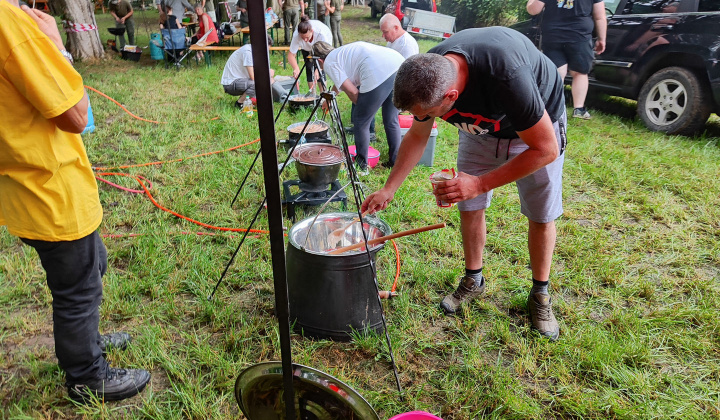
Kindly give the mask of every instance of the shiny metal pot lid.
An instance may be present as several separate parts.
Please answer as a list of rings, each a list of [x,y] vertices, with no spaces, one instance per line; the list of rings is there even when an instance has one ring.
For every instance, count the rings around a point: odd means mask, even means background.
[[[357,217],[356,213],[336,213],[321,213],[316,218],[312,217],[302,220],[291,227],[288,234],[290,245],[303,251],[315,254],[324,254],[333,249],[364,242],[364,238],[359,222],[347,225]],[[373,239],[392,234],[392,230],[385,222],[373,214],[364,218],[368,241]],[[347,226],[339,244],[330,237],[330,233]],[[326,255],[330,257],[342,257],[366,252],[363,248],[336,255]],[[370,251],[375,251],[383,247],[383,243],[370,246]]]
[[[379,420],[378,415],[365,399],[351,387],[337,379],[323,372],[303,365],[293,364],[293,386],[296,405],[296,418],[304,420]],[[250,420],[281,420],[285,418],[282,366],[281,362],[265,362],[248,367],[238,376],[235,387],[235,397],[244,415]]]
[[[330,165],[334,165],[343,162],[344,158],[343,152],[340,146],[322,143],[308,143],[296,147],[292,154],[292,158],[298,162],[307,165],[323,166]]]

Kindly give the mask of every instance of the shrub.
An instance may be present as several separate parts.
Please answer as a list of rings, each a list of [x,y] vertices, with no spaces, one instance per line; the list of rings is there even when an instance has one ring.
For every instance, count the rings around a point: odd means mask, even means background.
[[[527,18],[527,13],[525,9],[526,0],[444,0],[439,2],[438,12],[456,17],[456,28],[458,31],[466,28],[492,26],[507,26],[512,24],[521,19]]]

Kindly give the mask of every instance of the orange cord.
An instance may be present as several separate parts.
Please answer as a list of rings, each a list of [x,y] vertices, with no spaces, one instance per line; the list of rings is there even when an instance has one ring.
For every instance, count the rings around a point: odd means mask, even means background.
[[[183,161],[189,159],[217,154],[235,150],[246,146],[251,145],[260,141],[259,138],[252,141],[236,146],[223,150],[216,151],[199,154],[183,158],[174,159],[165,161],[158,161],[140,164],[128,165],[117,166],[111,167],[93,167],[93,170],[97,171],[101,171],[115,169],[123,169],[139,167],[144,167],[163,164],[168,163],[174,163]]]
[[[399,250],[397,245],[395,241],[391,239],[391,243],[392,243],[395,250],[396,258],[396,272],[393,284],[391,288],[391,293],[395,292],[400,274],[400,269],[401,263]]]
[[[85,88],[95,92],[118,105],[122,109],[128,114],[134,118],[142,121],[157,124],[167,124],[167,122],[163,122],[145,119],[134,114],[117,101],[109,96],[98,90],[87,85],[84,85]],[[220,117],[214,117],[208,121],[218,120]],[[200,122],[201,121],[193,120],[192,123]]]
[[[180,214],[161,205],[156,201],[146,186],[140,178],[129,174],[123,173],[101,172],[96,175],[107,176],[119,176],[131,178],[137,181],[143,189],[150,200],[156,207],[177,217],[209,229],[233,232],[247,232],[269,234],[269,231],[263,230],[234,228],[220,227],[201,222]]]

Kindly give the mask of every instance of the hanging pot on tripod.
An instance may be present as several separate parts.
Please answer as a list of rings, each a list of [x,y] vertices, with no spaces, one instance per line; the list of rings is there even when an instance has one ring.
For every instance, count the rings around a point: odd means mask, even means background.
[[[343,150],[338,146],[329,144],[317,143],[307,143],[296,147],[292,154],[300,181],[305,184],[306,190],[310,191],[313,190],[321,191],[337,179],[344,159]]]
[[[329,338],[340,341],[351,340],[353,331],[382,331],[382,313],[370,263],[375,264],[375,254],[383,248],[384,244],[370,245],[370,259],[365,250],[356,250],[336,255],[327,254],[327,250],[336,248],[337,242],[330,233],[349,224],[358,214],[353,213],[324,213],[316,217],[303,220],[294,225],[288,233],[289,243],[286,253],[286,263],[290,316],[296,331],[308,337]],[[369,240],[391,234],[391,229],[385,222],[375,216],[367,216],[363,227]],[[344,246],[363,241],[363,233],[359,222],[351,224],[346,230],[340,245]]]
[[[302,107],[310,107],[310,106],[314,107],[321,99],[319,96],[313,95],[306,95],[296,94],[298,95],[293,95],[288,98],[288,103],[292,109],[296,109]]]
[[[303,135],[308,143],[316,142],[331,143],[330,137],[328,133],[330,127],[326,122],[317,120],[309,124]],[[301,133],[306,122],[297,122],[299,123],[294,123],[287,127],[288,135],[288,145],[293,146],[301,137],[300,133]]]

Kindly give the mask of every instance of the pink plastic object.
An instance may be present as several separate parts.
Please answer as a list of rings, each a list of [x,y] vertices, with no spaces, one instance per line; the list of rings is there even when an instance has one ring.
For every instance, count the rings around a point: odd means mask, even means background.
[[[369,147],[368,152],[368,163],[369,167],[373,168],[379,163],[380,157],[380,152],[372,147]],[[353,145],[348,146],[348,150],[353,160],[356,155],[356,147]]]
[[[399,118],[399,122],[401,129],[408,129],[412,126],[413,120],[414,119],[413,115],[400,114],[398,118]],[[437,128],[437,123],[435,120],[432,128]]]
[[[444,420],[441,418],[426,412],[422,411],[414,411],[411,412],[400,414],[393,417],[388,420]]]

